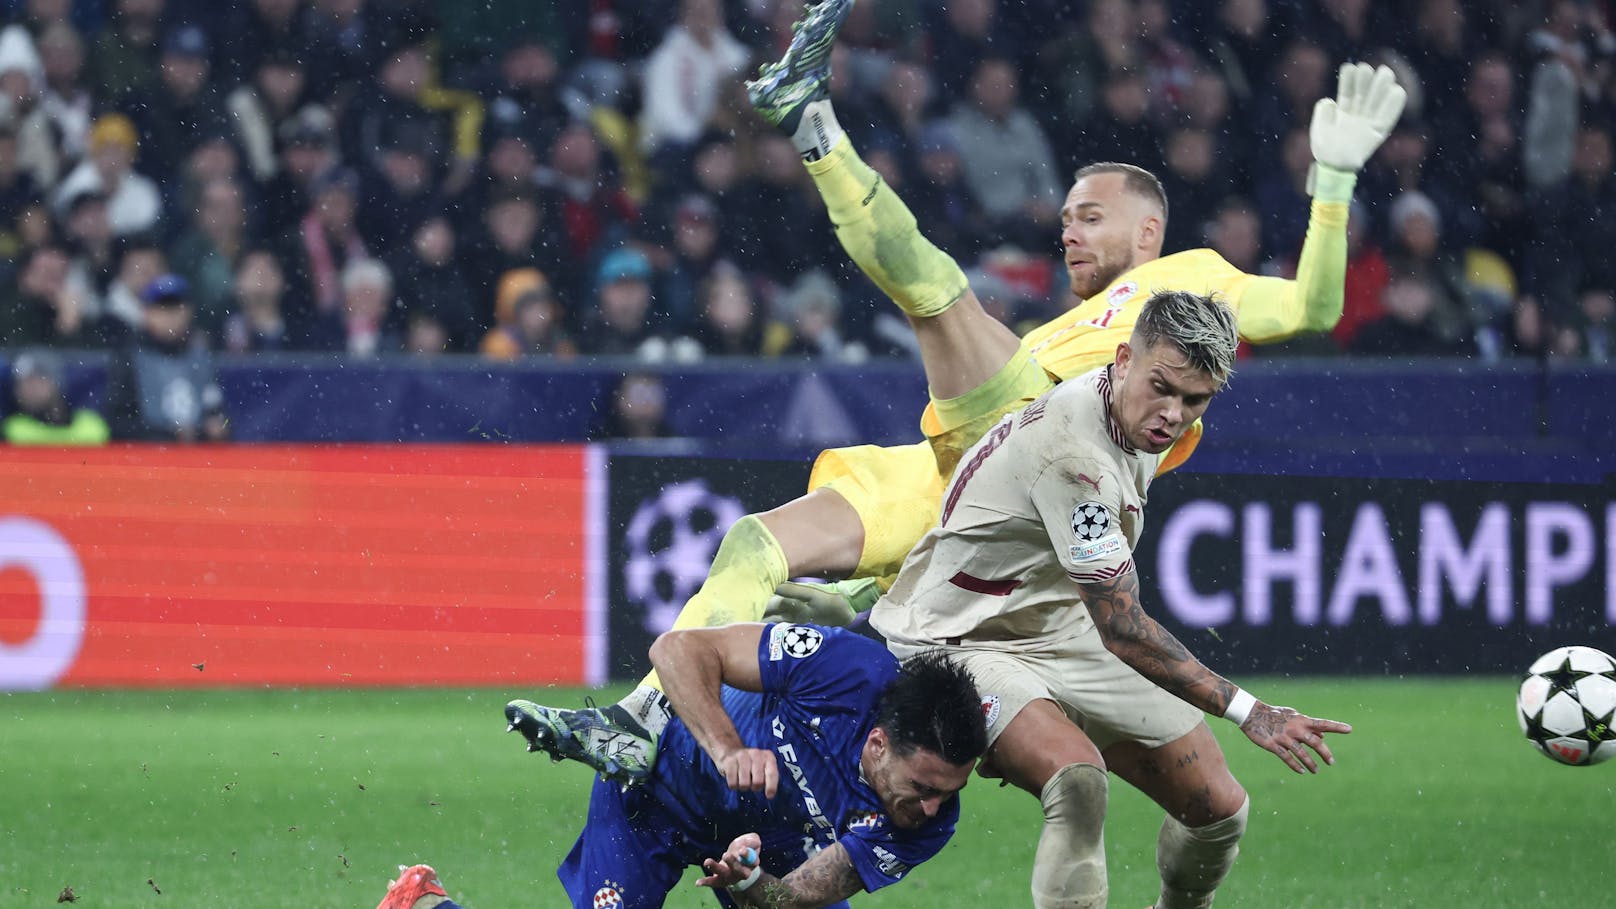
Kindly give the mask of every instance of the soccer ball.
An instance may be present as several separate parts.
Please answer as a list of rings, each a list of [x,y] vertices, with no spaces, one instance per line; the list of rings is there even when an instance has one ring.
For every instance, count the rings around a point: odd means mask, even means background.
[[[1549,652],[1534,661],[1520,686],[1517,699],[1517,718],[1526,737],[1548,757],[1564,764],[1585,765],[1600,763],[1616,755],[1616,677],[1616,660],[1602,651],[1583,646],[1565,646]]]

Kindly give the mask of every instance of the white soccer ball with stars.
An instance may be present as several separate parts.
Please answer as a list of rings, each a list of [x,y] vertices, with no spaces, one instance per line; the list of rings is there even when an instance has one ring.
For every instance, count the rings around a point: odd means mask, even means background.
[[[1545,654],[1533,662],[1520,686],[1517,699],[1517,717],[1524,734],[1545,755],[1561,763],[1580,766],[1600,763],[1616,755],[1616,659],[1601,651],[1587,646],[1563,646]]]

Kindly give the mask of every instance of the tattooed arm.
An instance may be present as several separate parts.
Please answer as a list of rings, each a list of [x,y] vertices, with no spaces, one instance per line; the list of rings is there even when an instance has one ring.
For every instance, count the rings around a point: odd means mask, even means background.
[[[1107,649],[1153,683],[1201,710],[1214,715],[1224,715],[1241,689],[1198,661],[1184,645],[1143,610],[1137,573],[1129,569],[1118,577],[1099,582],[1079,583],[1080,594]],[[1240,728],[1257,745],[1274,753],[1296,772],[1317,772],[1317,765],[1307,748],[1313,749],[1329,764],[1334,759],[1323,739],[1323,732],[1350,733],[1347,724],[1305,716],[1290,708],[1269,705],[1256,700]]]
[[[839,843],[822,850],[781,879],[762,871],[755,882],[744,890],[731,890],[730,895],[740,906],[773,909],[816,909],[844,900],[864,890],[864,886],[844,847]],[[761,841],[753,834],[747,834],[735,840],[722,858],[705,860],[702,867],[708,874],[697,882],[701,887],[729,887],[746,879],[753,869],[745,860],[748,852],[754,857]]]

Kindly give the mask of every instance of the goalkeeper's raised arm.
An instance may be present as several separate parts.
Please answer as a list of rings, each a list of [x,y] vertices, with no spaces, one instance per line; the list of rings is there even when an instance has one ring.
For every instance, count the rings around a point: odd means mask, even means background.
[[[1309,134],[1314,161],[1306,185],[1313,200],[1306,238],[1299,257],[1295,279],[1255,278],[1240,293],[1237,307],[1241,337],[1260,343],[1280,340],[1301,331],[1322,332],[1332,329],[1342,314],[1347,256],[1347,214],[1359,172],[1382,144],[1399,119],[1406,102],[1406,93],[1387,66],[1372,67],[1365,63],[1348,63],[1341,66],[1336,97],[1320,99],[1315,106]]]

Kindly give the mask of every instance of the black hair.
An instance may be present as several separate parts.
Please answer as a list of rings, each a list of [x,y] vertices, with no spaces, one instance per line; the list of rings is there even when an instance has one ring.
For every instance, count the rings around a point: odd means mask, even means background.
[[[972,675],[940,651],[926,651],[904,662],[897,677],[884,691],[879,704],[876,725],[884,729],[897,754],[906,756],[920,749],[933,752],[951,764],[962,767],[982,755],[988,744],[981,699]]]

